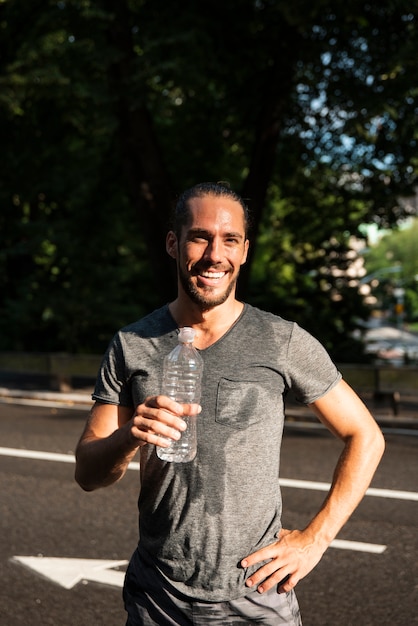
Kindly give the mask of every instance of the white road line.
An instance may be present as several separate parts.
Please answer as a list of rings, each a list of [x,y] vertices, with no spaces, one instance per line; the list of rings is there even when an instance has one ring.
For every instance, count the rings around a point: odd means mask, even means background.
[[[21,449],[0,447],[0,456],[9,456],[18,458],[22,458],[70,463],[75,463],[75,455],[40,451]],[[373,488],[369,488],[366,492],[367,497],[368,496],[414,501],[418,501],[418,492]],[[291,479],[280,477],[279,482],[281,487],[286,487],[329,492],[330,487],[330,483],[301,480]],[[139,462],[131,462],[128,467],[129,470],[139,471]]]
[[[19,563],[67,589],[71,589],[78,583],[82,581],[91,581],[122,588],[125,576],[125,571],[116,571],[114,568],[128,565],[128,561],[124,560],[116,561],[93,559],[65,558],[36,556],[14,556],[10,561]]]
[[[369,488],[366,492],[366,496],[370,496],[388,498],[407,500],[418,501],[418,492],[373,488]],[[328,492],[330,488],[330,483],[326,483],[293,479],[289,479],[280,477],[279,482],[282,487],[286,487],[324,491]]]
[[[75,457],[71,454],[65,454],[10,448],[0,447],[0,456],[9,456],[17,458],[23,458],[48,461],[71,463],[75,463]],[[355,541],[343,540],[336,539],[329,546],[335,548],[381,554],[386,550],[386,546],[381,544],[373,544]],[[304,481],[281,478],[279,483],[283,486],[316,490],[328,490],[330,485],[326,483],[320,483],[309,481]],[[405,498],[408,499],[418,499],[418,494],[414,494],[410,492],[394,492],[387,490],[382,490],[374,489],[370,495],[378,495],[382,497],[397,497],[393,493],[407,494],[411,496],[417,496],[417,498]],[[139,471],[139,462],[131,462],[128,467],[129,470]]]
[[[90,409],[93,403],[87,399],[86,401],[64,400],[54,401],[56,400],[44,400],[9,397],[0,397],[0,404],[9,404],[47,408],[67,409],[71,409],[86,411]]]
[[[0,447],[0,456],[10,456],[20,458],[60,462],[71,463],[75,463],[75,459],[74,455],[70,454],[54,453],[50,452],[22,449],[8,448]]]
[[[387,545],[378,544],[374,544],[362,542],[354,541],[334,539],[330,545],[330,547],[355,551],[368,552],[368,553],[381,554],[387,549]]]

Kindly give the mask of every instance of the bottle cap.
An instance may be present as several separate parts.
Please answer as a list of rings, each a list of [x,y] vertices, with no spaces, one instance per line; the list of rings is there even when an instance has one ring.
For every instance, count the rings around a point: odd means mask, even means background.
[[[196,333],[194,329],[190,327],[181,327],[180,330],[178,338],[179,342],[186,343],[192,343]]]

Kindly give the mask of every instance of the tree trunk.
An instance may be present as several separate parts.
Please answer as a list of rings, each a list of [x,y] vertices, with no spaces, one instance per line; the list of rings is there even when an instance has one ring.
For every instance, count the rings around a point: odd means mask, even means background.
[[[173,298],[176,292],[175,267],[165,249],[165,239],[169,224],[172,199],[169,179],[150,114],[146,107],[144,97],[140,102],[130,95],[129,85],[138,79],[133,77],[134,53],[129,20],[129,9],[123,1],[117,3],[105,1],[104,5],[115,15],[108,32],[111,45],[119,53],[118,60],[109,67],[109,81],[112,92],[118,94],[116,105],[117,118],[119,122],[119,140],[129,195],[137,212],[143,236],[147,246],[150,263],[155,276],[155,287],[163,301]]]
[[[277,43],[275,54],[275,64],[266,75],[264,94],[260,99],[263,103],[256,130],[248,175],[242,189],[242,195],[248,202],[252,217],[251,244],[246,265],[242,269],[239,282],[239,298],[245,298],[248,292],[251,267],[254,257],[256,241],[264,211],[269,185],[274,173],[274,168],[279,140],[289,102],[289,97],[292,92],[293,72],[292,52],[287,47],[284,52]],[[296,32],[294,38],[287,36],[286,41],[294,41],[294,49],[297,49],[296,41],[297,37]],[[286,63],[282,62],[286,57]]]

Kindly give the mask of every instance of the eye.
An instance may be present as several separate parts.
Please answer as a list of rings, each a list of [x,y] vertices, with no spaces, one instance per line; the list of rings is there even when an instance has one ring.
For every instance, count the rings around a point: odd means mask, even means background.
[[[191,237],[190,241],[195,242],[193,243],[203,244],[207,243],[208,239],[207,237],[201,235],[198,235]]]

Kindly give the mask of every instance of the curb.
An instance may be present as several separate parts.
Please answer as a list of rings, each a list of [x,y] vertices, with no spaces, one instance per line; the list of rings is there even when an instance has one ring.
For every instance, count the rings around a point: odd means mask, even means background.
[[[78,393],[67,393],[59,392],[22,390],[5,388],[0,388],[0,403],[14,403],[52,407],[72,408],[79,409],[91,408],[93,403],[90,392]]]
[[[93,403],[91,396],[92,390],[80,392],[73,392],[69,393],[38,390],[25,390],[0,387],[0,403],[7,404],[15,403],[56,408],[66,408],[82,410],[89,410]],[[414,417],[398,415],[394,416],[378,414],[373,408],[371,411],[377,423],[382,427],[418,429],[418,415]],[[291,405],[285,409],[286,421],[287,425],[303,422],[309,424],[318,424],[318,421],[314,414],[302,407],[295,407]]]
[[[418,414],[415,416],[380,414],[375,408],[368,407],[377,424],[382,427],[395,428],[418,429]],[[287,425],[292,424],[292,422],[302,422],[316,424],[320,423],[313,413],[303,408],[295,408],[291,406],[285,409]]]

